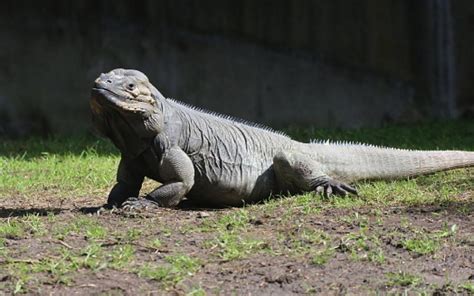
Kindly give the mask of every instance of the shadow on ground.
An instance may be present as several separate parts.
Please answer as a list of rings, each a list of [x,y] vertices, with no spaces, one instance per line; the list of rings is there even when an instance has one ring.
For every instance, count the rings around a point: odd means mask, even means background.
[[[52,214],[57,215],[66,210],[67,209],[57,208],[32,208],[28,209],[16,208],[2,208],[4,207],[0,208],[0,218],[17,217],[21,217],[29,215],[47,216],[48,215]]]

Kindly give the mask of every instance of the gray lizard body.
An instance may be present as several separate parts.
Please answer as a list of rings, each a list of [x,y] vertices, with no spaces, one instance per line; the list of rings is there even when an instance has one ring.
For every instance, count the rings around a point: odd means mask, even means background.
[[[144,74],[135,70],[116,69],[99,77],[95,82],[90,102],[95,125],[100,132],[111,139],[121,152],[122,156],[117,175],[117,183],[109,194],[108,204],[120,206],[124,203],[129,206],[140,206],[152,204],[168,207],[176,206],[185,197],[202,205],[235,206],[264,200],[273,194],[284,193],[292,194],[311,191],[321,192],[326,195],[356,193],[355,189],[345,183],[365,179],[393,179],[474,165],[474,152],[454,151],[415,151],[347,143],[303,143],[295,141],[283,134],[269,129],[198,109],[164,97],[148,80]],[[162,185],[142,199],[132,198],[138,196],[144,176],[159,181]]]

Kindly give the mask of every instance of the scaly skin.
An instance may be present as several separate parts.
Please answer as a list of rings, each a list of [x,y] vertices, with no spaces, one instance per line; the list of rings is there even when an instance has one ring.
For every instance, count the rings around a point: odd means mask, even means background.
[[[314,191],[329,195],[358,194],[354,188],[345,183],[363,179],[389,179],[406,177],[454,168],[474,166],[474,152],[452,151],[415,151],[375,147],[361,144],[301,143],[272,130],[213,113],[203,111],[163,97],[143,73],[135,70],[116,69],[108,73],[103,74],[95,81],[90,102],[95,126],[120,149],[122,156],[117,175],[117,183],[109,194],[108,205],[113,206],[139,207],[157,205],[165,207],[173,207],[179,204],[185,197],[202,205],[225,206],[237,206],[264,200],[273,194],[284,193],[294,194],[303,192]],[[145,176],[163,184],[143,198],[137,198]]]

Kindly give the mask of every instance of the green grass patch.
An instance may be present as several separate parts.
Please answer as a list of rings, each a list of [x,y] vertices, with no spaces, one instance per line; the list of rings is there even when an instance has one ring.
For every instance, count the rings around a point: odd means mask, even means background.
[[[93,217],[87,216],[80,216],[65,224],[62,223],[54,224],[53,229],[53,234],[57,239],[64,240],[67,236],[72,235],[80,235],[84,236],[88,239],[94,240],[101,239],[105,237],[107,233],[103,226]]]
[[[13,239],[19,239],[26,236],[41,236],[47,232],[46,226],[39,216],[35,214],[29,214],[20,218],[18,217],[5,219],[2,221],[0,221],[0,238]]]
[[[0,199],[18,195],[32,197],[46,193],[53,196],[60,197],[105,193],[114,182],[114,177],[119,159],[118,153],[108,142],[89,137],[77,138],[64,138],[58,137],[49,139],[4,140],[0,142],[0,193]]]
[[[165,257],[166,263],[162,264],[149,263],[139,267],[135,269],[135,272],[141,277],[162,282],[165,286],[169,286],[174,285],[178,283],[187,277],[192,275],[196,272],[201,268],[201,264],[199,259],[195,259],[183,254],[176,254]]]
[[[464,292],[464,291],[468,293],[474,294],[474,283],[472,282],[468,282],[461,284],[459,287],[460,293]]]
[[[386,276],[387,280],[386,285],[391,287],[396,286],[406,287],[411,286],[415,286],[421,283],[422,282],[422,278],[416,275],[401,271],[394,273],[387,273]]]
[[[385,262],[385,255],[382,249],[380,239],[377,234],[369,234],[367,228],[363,227],[359,231],[351,233],[346,235],[342,238],[338,247],[338,251],[348,254],[349,258],[353,260],[363,261],[367,261],[375,263],[381,264]]]
[[[133,259],[135,254],[135,250],[134,246],[126,244],[127,245],[119,245],[115,247],[110,255],[110,259],[109,266],[115,269],[122,269],[126,267],[131,263]]]
[[[12,239],[16,239],[20,238],[25,235],[25,228],[23,224],[19,221],[15,219],[8,219],[5,221],[0,222],[0,237],[5,238]]]
[[[416,255],[424,255],[433,254],[440,249],[443,243],[448,242],[455,239],[458,228],[456,224],[449,226],[445,223],[442,229],[429,232],[424,230],[414,229],[407,228],[413,232],[410,237],[402,240],[402,246],[407,250],[411,252]]]
[[[317,251],[313,253],[311,259],[311,263],[320,266],[325,265],[333,256],[335,252],[334,249],[328,248],[327,248],[320,251]]]
[[[217,249],[219,258],[224,261],[228,261],[245,258],[252,254],[268,248],[268,247],[264,240],[248,237],[244,234],[238,234],[234,232],[230,231],[222,231],[215,239],[207,243],[207,248],[212,249]]]
[[[439,243],[435,240],[428,237],[424,237],[426,238],[416,239],[408,239],[403,241],[403,247],[409,251],[413,252],[420,255],[432,254],[433,253],[439,248]]]

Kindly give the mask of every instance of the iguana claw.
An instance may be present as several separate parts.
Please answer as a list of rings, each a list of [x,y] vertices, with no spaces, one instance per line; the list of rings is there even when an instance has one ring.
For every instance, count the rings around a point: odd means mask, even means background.
[[[152,208],[157,208],[160,206],[155,202],[144,198],[130,197],[122,204],[122,209],[129,211],[136,210],[142,210]]]
[[[323,196],[327,198],[334,194],[334,195],[345,196],[349,193],[356,195],[358,195],[358,194],[357,190],[349,185],[346,184],[338,181],[332,180],[328,180],[323,184],[317,186],[315,191],[318,193],[323,194]]]

